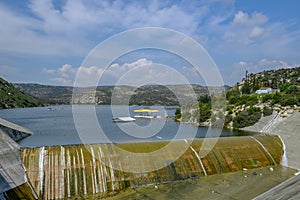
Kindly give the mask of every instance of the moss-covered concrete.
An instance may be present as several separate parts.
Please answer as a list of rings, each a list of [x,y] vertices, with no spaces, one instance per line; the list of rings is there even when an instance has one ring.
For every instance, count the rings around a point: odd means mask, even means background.
[[[218,174],[191,180],[191,179],[184,181],[167,184],[152,186],[130,189],[124,192],[121,192],[117,195],[107,198],[109,200],[134,200],[138,199],[149,200],[170,200],[168,199],[177,200],[192,200],[199,199],[230,200],[237,199],[250,200],[271,188],[277,185],[293,176],[295,172],[295,170],[281,166],[266,167],[242,171]],[[265,198],[260,199],[266,199],[266,195]]]
[[[154,185],[197,178],[202,178],[211,175],[227,173],[269,166],[275,166],[281,163],[282,151],[282,145],[279,138],[267,135],[254,137],[249,136],[241,137],[233,137],[214,139],[199,139],[192,141],[180,140],[170,143],[169,141],[138,143],[110,144],[70,145],[66,146],[27,148],[22,149],[21,153],[21,157],[27,172],[29,180],[39,197],[43,199],[56,199],[82,197],[82,198],[93,197],[101,198],[117,194],[130,188],[137,188],[145,186]],[[180,156],[176,157],[176,152],[183,150]],[[206,144],[215,144],[212,149]],[[159,149],[164,149],[160,153]]]

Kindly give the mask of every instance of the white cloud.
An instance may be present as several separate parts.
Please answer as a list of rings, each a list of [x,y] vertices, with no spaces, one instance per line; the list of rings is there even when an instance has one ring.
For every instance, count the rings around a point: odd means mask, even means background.
[[[201,14],[205,12],[199,6],[191,10],[186,10],[184,6],[180,6],[180,3],[168,3],[160,1],[153,1],[145,2],[139,1],[135,2],[115,1],[103,1],[97,2],[93,1],[71,0],[67,0],[59,9],[53,5],[53,1],[49,0],[48,1],[32,0],[28,6],[30,14],[18,13],[0,3],[0,23],[6,27],[0,30],[0,50],[7,51],[40,55],[85,55],[95,45],[114,33],[133,28],[152,26],[170,28],[192,35],[196,32]]]
[[[57,71],[56,70],[44,68],[43,71],[44,73],[49,74],[53,74]]]
[[[256,42],[255,41],[259,39],[265,35],[265,32],[269,32],[268,25],[268,17],[263,14],[259,13],[255,13],[249,14],[245,12],[239,11],[239,12],[235,14],[234,18],[231,23],[226,26],[223,27],[225,43],[229,43],[228,45],[232,45],[231,49],[234,50],[233,44],[234,45],[238,47],[246,47],[249,49],[249,45],[251,45]],[[245,49],[239,48],[239,52],[240,51]],[[253,50],[252,47],[250,50]],[[267,39],[269,38],[265,38],[263,39]]]
[[[53,34],[47,30],[43,20],[38,19],[31,16],[20,13],[16,13],[9,8],[0,3],[0,23],[4,28],[0,28],[0,51],[18,53],[32,54],[39,55],[67,55],[65,54],[78,55],[82,53],[86,47],[85,43],[81,48],[73,48],[76,46],[75,43],[71,43],[69,39],[58,36],[60,35]],[[51,9],[44,12],[47,13],[52,13]],[[64,22],[58,22],[63,26]],[[54,22],[56,27],[59,24]]]
[[[69,84],[72,82],[70,80],[59,77],[54,78],[50,79],[55,82],[57,82],[61,84]]]
[[[247,65],[247,62],[243,61],[240,61],[239,64],[240,66],[244,66]]]
[[[249,16],[248,13],[242,11],[238,11],[240,12],[236,13],[232,22],[232,25],[235,26],[239,26],[241,25],[246,26],[261,25],[265,24],[268,20],[267,16],[261,13],[254,13]]]
[[[255,26],[252,30],[249,36],[250,39],[255,39],[261,37],[264,33],[264,29],[257,26]]]
[[[84,66],[76,67],[66,64],[54,71],[56,72],[49,75],[55,76],[50,79],[57,83],[69,85],[74,85],[82,87],[101,85],[113,85],[117,84],[126,85],[152,84],[183,84],[195,81],[199,82],[199,78],[201,78],[195,70],[184,67],[178,71],[174,68],[165,65],[154,63],[152,61],[145,58],[141,58],[133,62],[120,64],[118,63],[113,63],[109,68],[105,69],[102,67],[92,66],[88,67]]]
[[[43,71],[50,75],[55,76],[50,79],[55,82],[72,85],[75,83],[75,77],[77,86],[92,86],[97,85],[100,77],[103,76],[102,78],[111,79],[109,83],[114,83],[123,75],[132,69],[141,67],[146,66],[152,66],[152,61],[145,58],[141,58],[136,61],[129,63],[120,64],[116,63],[112,64],[107,70],[103,67],[94,66],[86,67],[87,66],[73,67],[68,64],[66,64],[59,68],[55,70],[44,69]]]
[[[295,65],[291,65],[286,62],[282,60],[276,60],[260,59],[256,64],[255,62],[251,68],[255,69],[256,72],[256,70],[260,71],[273,69],[290,68],[295,67]]]
[[[77,70],[73,68],[72,67],[71,65],[67,64],[64,65],[60,68],[58,70],[59,74],[63,77],[67,78],[70,77],[70,76],[75,74]]]
[[[232,25],[246,24],[248,21],[248,14],[241,11],[240,11],[236,14],[235,14],[234,18],[232,23],[234,24]]]
[[[294,40],[300,34],[286,35],[292,31],[287,31],[287,24],[274,25],[265,14],[256,12],[250,13],[243,11],[234,12],[234,1],[213,1],[193,2],[188,4],[184,1],[173,2],[157,1],[135,1],[131,2],[119,1],[100,1],[66,0],[65,3],[58,6],[54,6],[51,0],[46,1],[32,0],[28,6],[30,14],[18,13],[0,3],[0,23],[6,28],[0,29],[0,51],[24,53],[40,55],[66,55],[85,56],[89,51],[92,48],[102,40],[115,33],[132,28],[152,26],[170,28],[187,34],[194,37],[212,51],[221,51],[225,49],[227,52],[234,53],[235,49],[246,54],[254,49],[244,46],[249,45],[264,36],[264,41],[259,48],[255,47],[256,51],[275,49],[270,47],[274,41],[270,40],[280,41],[274,53]],[[217,4],[218,12],[213,12]],[[229,22],[232,16],[233,20]],[[269,55],[273,53],[268,51]]]
[[[239,60],[258,60],[266,57],[270,59],[279,60],[283,58],[295,62],[299,60],[298,49],[300,38],[298,27],[293,25],[293,22],[285,20],[279,21],[264,13],[252,12],[245,10],[235,10],[235,2],[219,0],[209,1],[187,1],[183,0],[177,1],[125,1],[117,0],[113,1],[107,0],[95,1],[73,0],[67,0],[58,3],[53,0],[42,1],[38,0],[31,0],[30,3],[26,2],[26,11],[22,11],[12,8],[13,4],[7,7],[5,2],[0,2],[0,22],[3,28],[0,29],[0,53],[11,54],[12,58],[20,54],[26,54],[31,59],[30,55],[40,56],[38,55],[54,56],[79,56],[83,57],[100,42],[116,33],[130,29],[150,26],[170,28],[191,36],[203,45],[218,63],[228,62],[223,67],[229,75],[234,67],[233,63]],[[45,69],[44,73],[53,78],[63,78],[62,82],[67,84],[66,80],[72,82],[79,67],[74,67],[66,65],[57,70]],[[127,63],[131,65],[116,64],[105,72],[113,78],[119,77],[125,72],[135,67],[135,63]],[[88,75],[104,73],[90,66],[82,69]],[[175,43],[173,38],[168,38],[171,43]],[[166,40],[157,36],[157,40]],[[11,66],[11,64],[2,63]]]
[[[188,84],[189,82],[184,75],[173,68],[168,66],[154,63],[150,64],[152,65],[141,65],[130,68],[119,78],[118,79],[116,84],[119,85],[127,85],[138,86],[150,84],[158,84],[162,85],[179,84]]]
[[[130,63],[126,63],[121,66],[124,68],[132,68],[136,67],[143,66],[151,65],[152,63],[152,61],[145,58],[142,58],[134,62]]]
[[[76,75],[78,68],[72,67],[72,66],[68,64],[64,64],[63,66],[57,69],[49,69],[45,68],[44,67],[43,72],[47,74],[51,77],[50,80],[56,83],[60,83],[65,85],[69,85],[73,84],[75,75]]]
[[[98,85],[98,82],[104,71],[104,69],[96,66],[87,67],[83,66],[80,66],[76,75],[76,80],[74,76],[74,84],[79,87],[83,87],[96,86]]]

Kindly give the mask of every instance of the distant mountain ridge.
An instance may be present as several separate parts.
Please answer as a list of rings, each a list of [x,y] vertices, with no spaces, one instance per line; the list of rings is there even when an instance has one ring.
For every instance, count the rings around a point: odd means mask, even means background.
[[[174,95],[173,91],[176,91],[186,97],[186,101],[190,100],[193,94],[196,99],[200,96],[207,95],[209,91],[207,87],[202,86],[198,85],[170,85],[166,86],[158,85],[145,85],[147,86],[142,86],[136,89],[136,88],[129,86],[98,86],[96,89],[96,95],[94,96],[94,92],[95,88],[91,87],[83,88],[76,88],[76,92],[78,97],[73,103],[86,104],[111,104],[111,96],[114,91],[118,91],[114,97],[114,104],[123,104],[124,95],[130,95],[129,105],[143,105],[147,106],[156,105],[163,105],[168,106],[175,105],[179,105],[178,98]],[[34,84],[19,84],[13,84],[22,91],[50,104],[70,104],[72,100],[73,91],[73,87],[67,86],[57,86]],[[217,93],[222,90],[221,87],[210,87],[209,90],[213,93]],[[190,86],[192,86],[194,93],[190,91]],[[226,90],[229,86],[225,86]]]
[[[27,94],[26,94],[15,87],[14,86],[13,84],[9,83],[3,79],[1,77],[0,80],[0,108],[8,108],[27,107],[32,107],[41,106],[43,105],[42,102],[35,98]]]

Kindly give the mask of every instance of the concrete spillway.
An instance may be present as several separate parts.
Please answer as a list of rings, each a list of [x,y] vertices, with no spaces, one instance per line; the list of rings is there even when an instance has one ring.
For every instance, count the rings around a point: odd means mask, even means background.
[[[280,164],[282,155],[282,143],[277,136],[266,136],[247,137],[238,137],[220,138],[212,149],[207,148],[204,144],[204,140],[194,140],[190,146],[186,140],[173,142],[173,146],[159,155],[154,157],[151,153],[167,145],[167,142],[128,143],[124,144],[100,144],[47,147],[27,148],[23,148],[20,153],[22,161],[26,169],[28,179],[40,199],[59,199],[71,197],[95,197],[99,198],[108,196],[116,193],[129,187],[136,187],[175,181],[221,173],[231,172],[248,169]],[[174,153],[178,149],[188,149],[178,158],[174,159]],[[117,149],[122,149],[133,154],[123,154]],[[138,155],[142,154],[142,160]],[[206,142],[210,140],[215,139],[206,139]],[[165,166],[161,168],[158,166]]]
[[[20,126],[16,124],[10,122],[1,118],[0,119],[0,130],[1,130],[12,139],[16,142],[21,140],[31,135],[32,133],[32,132],[23,127]]]
[[[15,141],[26,137],[30,134],[27,130],[9,122],[5,121],[0,118],[0,199],[32,199],[36,199],[37,197],[34,192],[27,180],[24,167],[20,159],[20,147]]]

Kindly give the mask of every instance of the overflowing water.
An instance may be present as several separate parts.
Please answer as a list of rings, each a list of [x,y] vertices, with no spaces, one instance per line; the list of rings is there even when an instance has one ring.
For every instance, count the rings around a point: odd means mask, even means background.
[[[40,149],[39,156],[39,173],[38,188],[38,194],[42,191],[43,183],[44,171],[43,167],[44,169],[44,159],[45,151],[45,147],[41,147]]]
[[[275,166],[276,164],[276,162],[273,157],[265,146],[257,139],[251,136],[251,138],[255,140],[262,148],[266,153],[268,156],[272,161]]]
[[[287,167],[288,165],[288,161],[286,153],[286,146],[284,142],[280,136],[279,134],[278,136],[280,139],[282,143],[283,147],[283,154],[281,162],[282,165]]]
[[[277,136],[256,136],[255,140],[251,137],[237,137],[221,138],[213,149],[204,157],[200,157],[198,153],[202,147],[203,140],[196,140],[192,142],[190,147],[176,160],[170,162],[170,156],[176,148],[185,148],[187,141],[177,141],[174,146],[158,158],[151,157],[150,154],[144,154],[146,161],[137,159],[135,155],[129,154],[119,154],[116,147],[132,147],[133,144],[129,143],[120,145],[114,144],[98,144],[26,148],[22,148],[21,153],[22,159],[27,172],[28,178],[41,199],[56,199],[77,197],[82,195],[86,198],[96,195],[100,198],[112,194],[130,187],[157,184],[221,173],[238,171],[244,168],[248,169],[272,165],[281,163],[282,146]],[[160,143],[167,144],[167,142],[146,143],[134,144],[135,150],[143,150]],[[142,169],[153,166],[158,162],[163,162],[167,163],[165,167],[146,172]],[[126,169],[131,168],[140,169],[140,171],[130,172],[121,170],[122,168]]]

